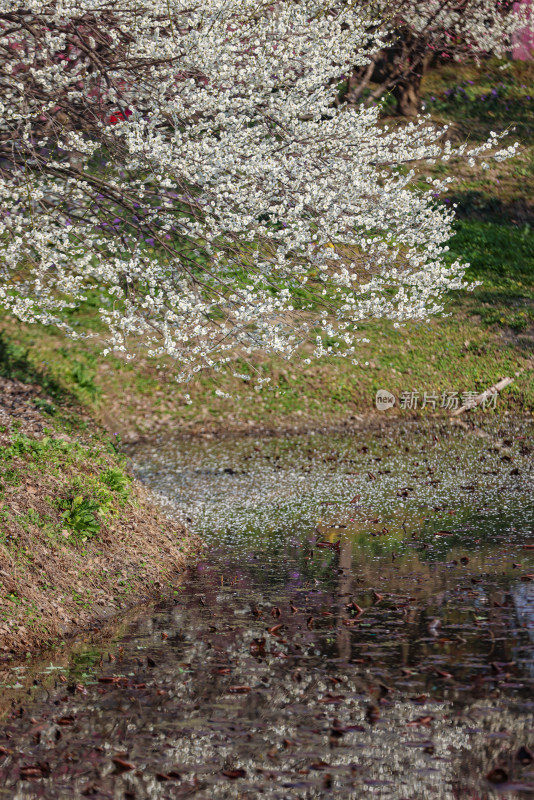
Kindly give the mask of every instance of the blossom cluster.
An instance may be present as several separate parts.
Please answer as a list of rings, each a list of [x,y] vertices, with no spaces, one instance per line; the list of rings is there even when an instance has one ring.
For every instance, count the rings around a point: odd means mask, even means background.
[[[0,304],[22,320],[59,326],[73,337],[94,335],[77,327],[75,308],[86,300],[96,301],[107,332],[104,352],[123,352],[129,359],[142,346],[150,357],[169,356],[176,360],[178,377],[185,380],[203,368],[219,368],[237,353],[248,357],[260,351],[290,357],[312,340],[315,357],[334,352],[355,358],[361,321],[384,316],[397,324],[442,312],[445,292],[464,287],[464,264],[445,262],[454,213],[434,200],[450,180],[428,178],[428,191],[415,189],[413,180],[417,163],[488,154],[500,159],[514,154],[515,146],[498,151],[497,135],[478,147],[455,148],[423,118],[393,130],[379,124],[378,109],[337,107],[335,100],[338,76],[354,64],[364,65],[384,46],[380,24],[362,7],[321,0],[281,1],[265,7],[254,0],[205,0],[199,5],[180,0],[16,0],[0,0],[1,73],[0,82]]]
[[[514,35],[527,23],[526,9],[514,8],[512,3],[501,0],[418,0],[400,0],[395,6],[395,11],[391,21],[397,26],[407,26],[416,36],[424,36],[428,47],[442,57],[449,57],[459,61],[464,56],[471,55],[475,56],[491,54],[501,57],[511,48]],[[383,12],[390,7],[388,0],[384,0]],[[379,14],[381,9],[377,7]]]
[[[529,23],[529,8],[503,0],[399,0],[393,4],[390,0],[374,0],[369,12],[383,20],[381,31],[388,44],[384,51],[372,54],[367,67],[355,67],[350,77],[346,99],[354,103],[367,94],[366,101],[369,105],[390,91],[397,101],[397,108],[400,114],[411,115],[420,111],[419,87],[426,69],[433,60],[463,61],[469,59],[479,62],[481,57],[491,55],[501,58],[513,49],[518,33]]]

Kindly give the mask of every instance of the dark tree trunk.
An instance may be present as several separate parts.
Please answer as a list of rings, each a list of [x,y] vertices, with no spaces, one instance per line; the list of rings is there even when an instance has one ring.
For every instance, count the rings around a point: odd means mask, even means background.
[[[392,94],[396,101],[396,113],[403,116],[415,116],[419,114],[421,109],[421,99],[420,94],[421,76],[412,73],[409,80],[400,82],[393,87]]]
[[[409,117],[419,115],[421,108],[421,99],[420,92],[422,79],[433,58],[433,54],[428,49],[427,44],[423,37],[419,38],[408,31],[399,31],[395,43],[381,52],[368,66],[355,70],[349,81],[346,97],[347,102],[359,102],[365,91],[370,91],[367,104],[390,91],[396,102],[396,114]]]

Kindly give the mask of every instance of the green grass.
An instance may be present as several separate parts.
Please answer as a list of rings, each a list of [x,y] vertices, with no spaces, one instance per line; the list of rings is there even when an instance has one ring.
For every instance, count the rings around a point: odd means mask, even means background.
[[[514,62],[490,59],[477,68],[475,64],[443,66],[429,71],[422,84],[422,93],[426,111],[435,116],[446,117],[456,123],[464,133],[472,138],[486,138],[490,130],[501,131],[513,127],[515,135],[523,141],[533,142],[534,134],[534,67],[532,62]]]
[[[470,263],[469,277],[482,282],[470,302],[471,310],[479,315],[484,325],[489,326],[506,325],[516,333],[526,332],[534,326],[534,230],[527,224],[520,226],[505,225],[475,220],[458,220],[457,232],[450,245],[452,258],[459,254]]]
[[[55,431],[50,430],[43,438],[37,439],[18,432],[4,433],[0,447],[0,502],[3,512],[0,516],[0,540],[5,546],[18,547],[19,540],[28,538],[17,534],[17,528],[27,533],[36,528],[43,530],[49,539],[56,539],[63,544],[65,539],[74,544],[99,536],[104,525],[119,515],[126,504],[133,502],[131,491],[131,479],[125,470],[125,459],[116,453],[116,447],[104,437],[94,435],[88,442],[70,441],[54,436]],[[22,509],[12,507],[13,489],[19,486],[41,486],[40,495],[33,496],[34,504]]]
[[[501,224],[505,221],[513,225],[534,224],[534,208],[531,187],[534,182],[534,64],[530,62],[502,62],[491,59],[478,68],[473,65],[446,66],[430,71],[423,81],[422,93],[426,109],[437,123],[450,125],[450,137],[456,142],[465,141],[477,144],[487,139],[491,131],[501,134],[509,133],[501,142],[501,146],[507,146],[516,141],[520,143],[520,155],[513,160],[500,163],[490,162],[490,169],[473,168],[452,158],[448,165],[439,164],[434,171],[442,175],[454,175],[460,179],[453,185],[449,200],[459,204],[458,212],[461,217],[474,218]]]

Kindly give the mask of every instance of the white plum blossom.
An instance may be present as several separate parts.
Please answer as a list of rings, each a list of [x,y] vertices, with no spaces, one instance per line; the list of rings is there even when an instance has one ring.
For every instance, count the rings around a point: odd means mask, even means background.
[[[416,115],[420,110],[420,84],[427,67],[435,60],[457,62],[468,60],[479,62],[481,58],[491,55],[500,58],[513,49],[514,37],[529,24],[528,9],[508,0],[395,0],[373,0],[368,12],[382,21],[380,29],[388,45],[384,50],[373,53],[365,67],[357,65],[350,77],[346,99],[352,102],[358,101],[366,93],[366,103],[370,103],[390,91],[397,102],[397,111],[404,115]]]
[[[95,305],[107,331],[105,350],[132,356],[142,346],[150,356],[174,358],[178,377],[185,380],[204,368],[220,368],[237,354],[251,357],[260,351],[291,358],[306,342],[315,343],[315,356],[334,353],[355,358],[362,321],[383,316],[397,324],[442,312],[445,293],[465,287],[463,264],[445,262],[454,212],[435,201],[451,179],[435,180],[424,190],[415,186],[415,169],[451,156],[508,158],[516,146],[498,152],[496,135],[480,146],[455,148],[424,118],[391,130],[381,124],[377,108],[338,108],[335,100],[339,76],[353,64],[365,65],[384,45],[378,23],[363,6],[319,0],[283,0],[267,6],[252,0],[120,0],[0,0],[2,63],[0,106],[0,303],[21,320],[59,326],[73,337],[95,335],[77,328],[75,308],[86,299]]]
[[[515,8],[513,3],[501,0],[397,0],[394,11],[394,18],[397,23],[409,26],[413,33],[424,36],[429,47],[441,56],[446,55],[458,60],[467,55],[477,56],[491,54],[501,57],[511,48],[513,35],[525,24],[526,18],[524,10]],[[385,15],[392,5],[386,1],[376,6],[375,13]]]

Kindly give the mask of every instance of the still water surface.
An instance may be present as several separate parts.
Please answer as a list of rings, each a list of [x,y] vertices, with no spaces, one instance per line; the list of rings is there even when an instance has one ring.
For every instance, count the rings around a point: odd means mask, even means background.
[[[482,439],[448,425],[405,424],[348,435],[311,435],[289,438],[192,441],[165,439],[138,447],[133,454],[136,470],[173,513],[183,515],[210,546],[168,602],[127,619],[110,644],[75,649],[39,676],[20,716],[16,705],[4,729],[0,796],[19,798],[244,798],[390,798],[394,800],[534,797],[534,492],[532,424],[514,422]]]

